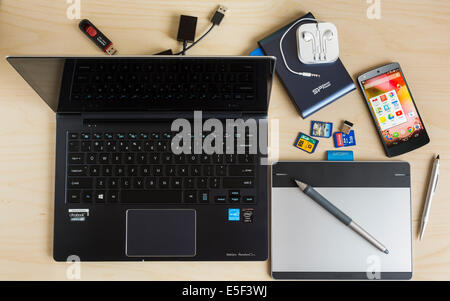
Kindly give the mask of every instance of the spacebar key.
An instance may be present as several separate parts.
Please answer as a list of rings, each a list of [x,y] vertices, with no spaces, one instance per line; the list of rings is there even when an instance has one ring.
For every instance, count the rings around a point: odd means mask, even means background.
[[[180,203],[182,202],[182,194],[180,190],[123,190],[121,193],[121,203],[130,203],[143,204],[147,203],[154,204]]]

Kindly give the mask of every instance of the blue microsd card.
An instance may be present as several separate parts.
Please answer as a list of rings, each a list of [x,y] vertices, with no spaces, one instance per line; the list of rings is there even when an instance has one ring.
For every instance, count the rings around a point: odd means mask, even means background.
[[[334,133],[334,143],[336,148],[341,147],[352,146],[356,145],[354,130],[351,130],[348,135],[342,132],[338,132]]]
[[[296,140],[294,144],[294,146],[304,151],[309,153],[313,153],[315,150],[319,142],[317,139],[312,138],[305,134],[301,133],[299,133],[299,135]]]
[[[329,122],[313,121],[311,121],[311,130],[310,135],[314,137],[330,138],[332,136],[332,132],[333,124]]]
[[[327,151],[327,160],[330,161],[352,161],[354,160],[353,151],[340,151],[335,150],[331,151]]]
[[[229,208],[228,211],[228,220],[231,221],[240,221],[240,209],[234,208]]]

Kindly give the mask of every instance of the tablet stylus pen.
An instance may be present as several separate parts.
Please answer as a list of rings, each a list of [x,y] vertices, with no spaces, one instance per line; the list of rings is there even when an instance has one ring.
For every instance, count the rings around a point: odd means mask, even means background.
[[[330,202],[312,187],[309,185],[299,181],[295,180],[296,183],[301,190],[312,199],[321,206],[343,223],[354,231],[366,240],[384,253],[388,254],[389,252],[385,246],[378,241],[361,227],[357,224],[349,217],[339,209]]]
[[[429,183],[428,188],[424,210],[422,216],[421,226],[419,238],[421,240],[425,231],[429,216],[432,201],[437,184],[438,180],[439,172],[440,159],[439,154],[434,161],[432,169],[432,172]]]

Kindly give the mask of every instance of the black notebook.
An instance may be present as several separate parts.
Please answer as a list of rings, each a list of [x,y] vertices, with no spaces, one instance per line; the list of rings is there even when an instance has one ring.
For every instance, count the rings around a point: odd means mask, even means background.
[[[309,65],[301,63],[297,54],[297,49],[296,32],[298,27],[305,23],[311,22],[306,20],[298,23],[287,33],[283,41],[283,51],[288,65],[295,71],[308,72],[320,74],[320,78],[305,77],[294,74],[289,71],[284,64],[280,53],[279,44],[282,34],[298,19],[257,42],[265,54],[277,57],[276,72],[287,91],[297,108],[303,118],[307,117],[355,89],[353,81],[339,58],[336,62],[325,64],[317,64]],[[309,13],[300,18],[315,18]]]

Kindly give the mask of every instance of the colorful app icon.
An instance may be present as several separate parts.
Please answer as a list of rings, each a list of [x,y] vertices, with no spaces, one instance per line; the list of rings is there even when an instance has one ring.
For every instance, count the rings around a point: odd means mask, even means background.
[[[415,124],[414,127],[415,130],[419,130],[421,128],[420,124]]]
[[[389,105],[384,105],[384,110],[388,112],[390,111],[390,109]]]
[[[398,136],[399,138],[399,133],[398,132],[394,132],[393,135],[393,137],[397,138]]]
[[[390,99],[395,99],[395,96],[394,92],[390,92],[388,95]]]
[[[412,127],[408,127],[408,129],[407,129],[409,133],[413,132],[413,128]]]
[[[372,102],[377,102],[378,101],[378,97],[374,97],[373,99],[372,97]]]
[[[381,101],[383,102],[387,100],[386,94],[385,96],[384,94],[380,96]]]
[[[410,117],[414,117],[415,116],[415,112],[411,111],[413,112],[409,112],[408,115]]]
[[[394,115],[390,113],[388,115],[388,119],[390,120],[394,119]]]
[[[376,113],[378,114],[382,114],[383,113],[383,109],[381,107],[377,107],[376,109]]]
[[[400,116],[404,113],[402,111],[396,111],[396,116]]]
[[[399,101],[396,100],[392,102],[392,105],[396,108],[398,108],[400,106]]]
[[[391,140],[393,140],[393,138],[388,135],[385,135],[385,138],[390,141]]]
[[[386,122],[386,118],[383,116],[381,117],[380,117],[379,121],[380,119],[380,123],[385,123]]]

